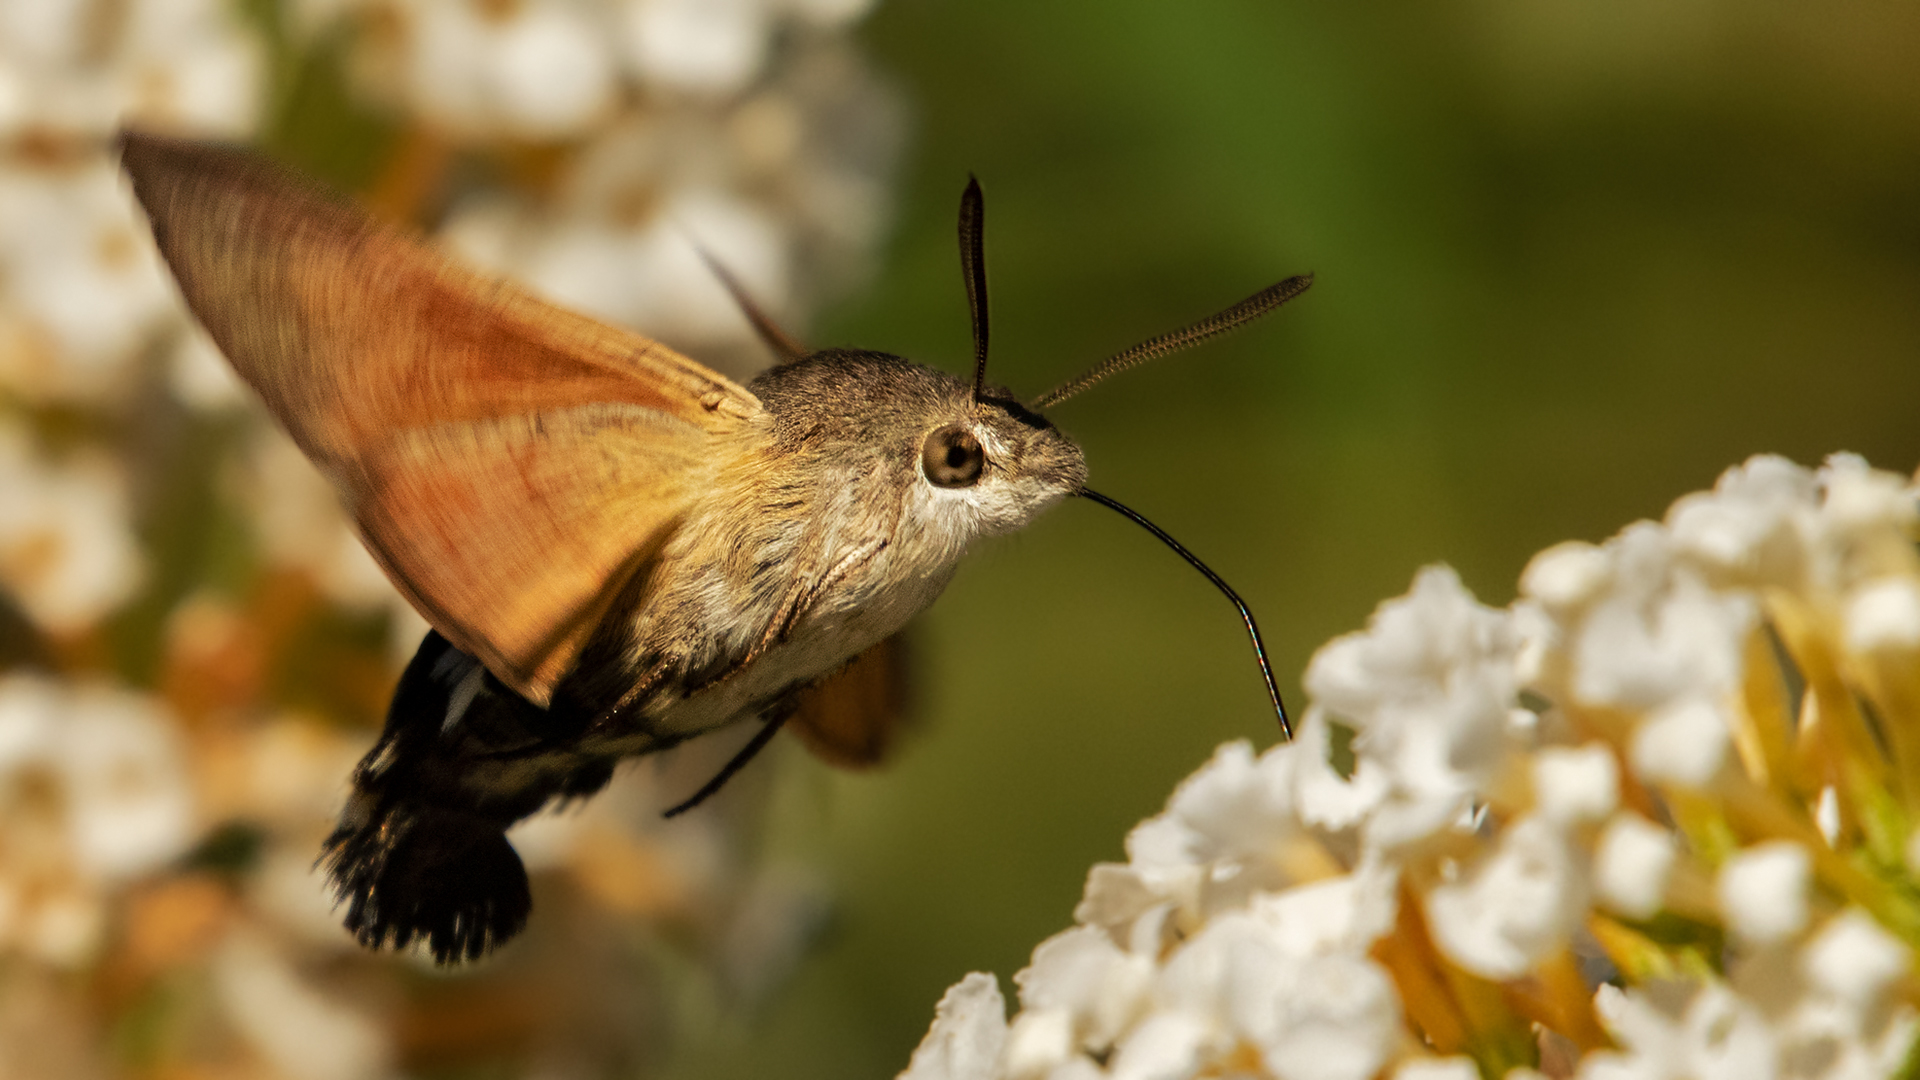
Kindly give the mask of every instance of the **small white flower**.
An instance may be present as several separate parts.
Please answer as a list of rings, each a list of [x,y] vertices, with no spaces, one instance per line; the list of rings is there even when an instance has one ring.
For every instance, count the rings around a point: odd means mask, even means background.
[[[1206,1020],[1183,1012],[1169,1011],[1154,1014],[1135,1027],[1116,1048],[1107,1074],[1115,1080],[1183,1080],[1196,1074],[1216,1038],[1216,1027]]]
[[[1612,571],[1612,558],[1607,549],[1585,542],[1567,541],[1549,548],[1534,556],[1523,572],[1520,581],[1520,590],[1523,595],[1538,601],[1552,612],[1563,613],[1584,606],[1609,584]]]
[[[1006,1040],[1004,1058],[1007,1075],[1013,1080],[1029,1080],[1046,1076],[1069,1060],[1076,1052],[1072,1017],[1065,1008],[1039,1009],[1027,1008],[1015,1017],[1010,1026]]]
[[[1646,919],[1657,913],[1664,899],[1668,878],[1677,856],[1673,835],[1634,813],[1621,813],[1611,819],[1600,837],[1593,860],[1594,889],[1601,901],[1627,918]]]
[[[1787,841],[1774,841],[1744,849],[1721,868],[1716,885],[1719,904],[1729,929],[1740,938],[1761,945],[1777,942],[1798,934],[1805,926],[1809,917],[1808,898],[1811,870],[1810,858],[1803,846]]]
[[[24,432],[0,422],[0,583],[36,623],[56,633],[72,633],[90,625],[131,597],[143,578],[143,562],[131,529],[130,511],[122,479],[110,459],[90,457],[53,466],[31,451]]]
[[[899,1080],[991,1080],[998,1075],[998,1066],[1007,1036],[1004,999],[993,976],[976,972],[968,975],[948,990],[937,1006],[935,1019],[928,1033],[914,1053],[908,1068],[899,1074]]]
[[[1488,978],[1507,979],[1522,975],[1553,950],[1563,945],[1585,911],[1586,889],[1582,870],[1563,831],[1543,818],[1530,816],[1512,824],[1502,833],[1495,853],[1457,882],[1438,886],[1429,893],[1427,910],[1437,944],[1465,969]]]
[[[1386,772],[1391,793],[1373,811],[1367,823],[1369,842],[1388,849],[1416,841],[1450,825],[1471,802],[1474,791],[1511,751],[1508,722],[1518,689],[1515,673],[1516,638],[1508,614],[1478,605],[1451,569],[1435,566],[1419,573],[1408,596],[1381,604],[1364,633],[1347,635],[1321,648],[1310,665],[1305,680],[1319,707],[1355,730],[1356,775],[1375,768]]]
[[[409,54],[404,67],[409,99],[430,121],[463,136],[497,132],[529,138],[558,138],[581,133],[611,110],[616,89],[613,62],[602,31],[576,6],[545,0],[493,7],[468,0],[420,0],[410,6]]]
[[[1537,810],[1547,820],[1563,826],[1599,820],[1611,813],[1617,804],[1619,795],[1617,762],[1612,752],[1602,744],[1592,743],[1578,748],[1548,747],[1536,753],[1532,763],[1533,783]]]
[[[216,956],[213,975],[219,998],[233,1024],[277,1071],[293,1080],[374,1080],[387,1075],[392,1051],[386,1034],[374,1017],[309,985],[267,938],[245,932],[230,934]]]
[[[1909,970],[1911,957],[1905,945],[1864,912],[1851,907],[1828,921],[1808,942],[1801,953],[1801,969],[1815,988],[1864,1012],[1876,1003],[1887,988]]]
[[[1303,964],[1275,1003],[1281,1020],[1276,1031],[1260,1041],[1266,1067],[1282,1080],[1363,1080],[1376,1074],[1393,1054],[1400,1027],[1399,998],[1387,973],[1371,959],[1341,955],[1319,956]]]
[[[74,166],[29,170],[0,167],[0,382],[33,400],[87,400],[125,396],[130,387],[128,371],[140,348],[178,317],[175,296],[146,231],[111,163],[102,158]]]
[[[1696,572],[1676,564],[1672,543],[1662,528],[1647,522],[1626,528],[1606,546],[1615,554],[1615,587],[1589,607],[1570,640],[1574,695],[1580,702],[1638,710],[1653,708],[1682,696],[1720,696],[1739,687],[1745,636],[1757,614],[1752,597],[1712,590]]]
[[[1844,640],[1849,651],[1865,654],[1891,653],[1911,653],[1920,649],[1920,582],[1905,576],[1882,579],[1865,584],[1848,597],[1844,614]]]
[[[624,22],[626,48],[630,63],[640,79],[669,89],[712,94],[730,93],[745,88],[760,70],[767,50],[771,28],[767,10],[761,0],[627,0]]]
[[[1841,453],[1832,455],[1819,471],[1819,480],[1825,491],[1821,512],[1825,525],[1840,537],[1851,538],[1874,534],[1907,534],[1920,522],[1920,509],[1907,477],[1873,469],[1858,455]]]
[[[106,895],[117,884],[154,869],[182,853],[195,836],[196,814],[182,745],[172,721],[157,702],[140,695],[96,685],[75,686],[32,675],[0,675],[0,955],[15,948],[56,966],[76,966],[92,959],[103,940]]]
[[[1628,754],[1634,773],[1644,780],[1676,784],[1685,787],[1703,787],[1711,783],[1726,760],[1731,744],[1730,725],[1720,706],[1708,699],[1690,696],[1661,707],[1635,730]]]
[[[1740,580],[1795,584],[1804,573],[1806,528],[1814,507],[1815,477],[1808,471],[1778,456],[1760,455],[1723,473],[1712,492],[1687,496],[1676,502],[1666,517],[1677,550],[1714,570]]]
[[[70,689],[59,719],[59,765],[67,793],[70,832],[76,861],[83,871],[105,880],[123,879],[154,868],[184,851],[194,837],[195,815],[183,746],[171,719],[152,699],[96,685]]]
[[[1034,950],[1031,964],[1015,976],[1023,1009],[1060,1010],[1072,1018],[1077,1043],[1105,1049],[1111,1045],[1144,1008],[1153,973],[1152,960],[1120,950],[1104,933],[1089,927],[1078,927],[1053,936]]]

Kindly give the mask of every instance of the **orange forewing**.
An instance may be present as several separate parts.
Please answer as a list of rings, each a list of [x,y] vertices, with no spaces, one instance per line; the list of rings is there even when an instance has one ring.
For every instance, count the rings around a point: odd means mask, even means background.
[[[786,724],[812,753],[828,763],[843,768],[865,768],[883,762],[898,737],[910,705],[909,651],[904,634],[897,634],[864,651],[845,666],[801,691],[797,710]]]
[[[744,388],[650,340],[551,306],[508,284],[472,272],[254,156],[227,149],[129,134],[122,159],[186,300],[238,371],[341,493],[371,551],[428,622],[529,700],[544,704],[616,594],[668,535],[693,497],[716,439],[761,415],[761,404]]]

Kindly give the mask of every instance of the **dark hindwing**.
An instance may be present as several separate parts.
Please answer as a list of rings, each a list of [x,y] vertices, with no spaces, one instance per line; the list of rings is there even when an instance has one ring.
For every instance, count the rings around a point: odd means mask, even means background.
[[[838,670],[797,691],[794,713],[785,722],[811,753],[831,765],[850,769],[871,768],[885,760],[899,738],[911,709],[911,656],[904,630],[874,645]]]

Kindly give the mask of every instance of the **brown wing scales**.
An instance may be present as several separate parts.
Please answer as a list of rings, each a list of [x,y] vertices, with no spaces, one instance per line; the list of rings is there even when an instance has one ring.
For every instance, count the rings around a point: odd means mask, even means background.
[[[899,737],[909,710],[911,693],[909,649],[903,632],[874,645],[837,671],[799,692],[797,710],[785,723],[812,753],[830,764],[844,768],[868,768],[883,762]]]
[[[715,439],[763,413],[744,388],[648,339],[551,306],[508,284],[478,275],[257,157],[228,149],[129,134],[122,159],[185,298],[232,363],[306,452],[335,482],[376,559],[434,626],[522,695],[543,705],[624,582],[659,548],[688,504]]]

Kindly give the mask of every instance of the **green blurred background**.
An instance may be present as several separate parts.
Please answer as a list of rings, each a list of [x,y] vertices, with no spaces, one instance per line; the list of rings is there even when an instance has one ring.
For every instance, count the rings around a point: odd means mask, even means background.
[[[1117,349],[1208,313],[1286,274],[1314,270],[1315,289],[1284,311],[1224,342],[1126,375],[1056,409],[1054,419],[1087,449],[1094,485],[1157,520],[1230,580],[1260,616],[1285,694],[1300,709],[1299,675],[1317,644],[1355,627],[1427,562],[1450,562],[1488,604],[1506,603],[1530,554],[1565,538],[1600,540],[1759,451],[1811,463],[1842,449],[1903,472],[1920,460],[1920,10],[1911,5],[1489,0],[1450,5],[1088,0],[891,0],[859,35],[908,96],[916,119],[897,231],[877,281],[815,331],[816,340],[884,349],[960,370],[969,351],[953,214],[970,169],[987,191],[996,378],[1031,396]],[[1122,836],[1223,740],[1278,737],[1246,644],[1228,604],[1147,535],[1095,506],[1072,503],[975,554],[920,629],[922,726],[896,765],[873,775],[835,775],[789,752],[774,847],[824,864],[844,898],[827,943],[761,1013],[695,1015],[672,1076],[889,1076],[904,1065],[943,989],[971,969],[1012,976],[1037,941],[1068,925],[1088,865],[1121,857]]]

